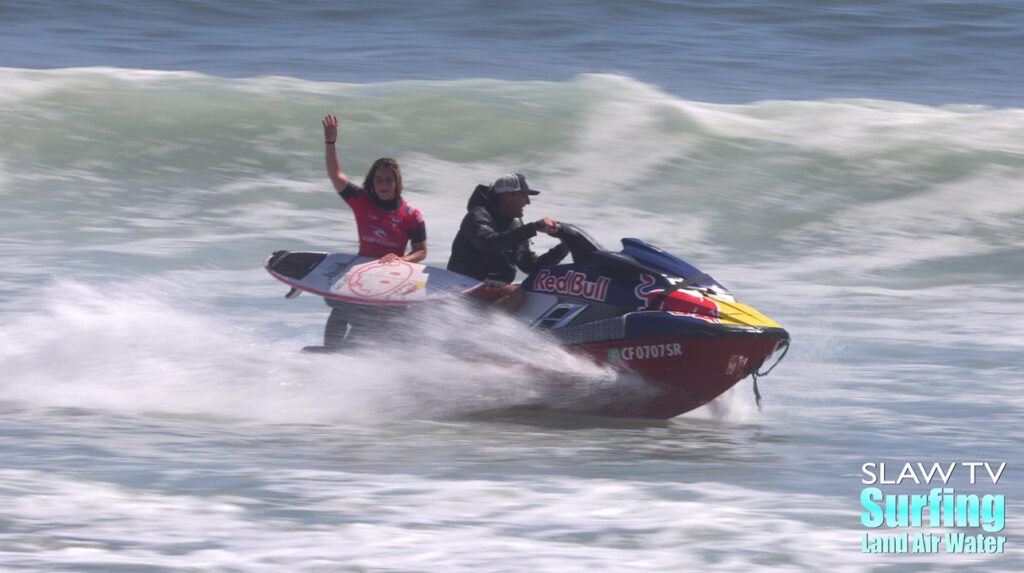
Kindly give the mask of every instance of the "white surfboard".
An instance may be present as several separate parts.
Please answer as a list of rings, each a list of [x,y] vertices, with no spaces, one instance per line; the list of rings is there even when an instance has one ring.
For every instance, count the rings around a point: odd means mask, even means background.
[[[278,251],[268,257],[263,265],[271,275],[293,288],[327,298],[374,305],[406,305],[437,301],[468,293],[481,285],[481,281],[437,267],[403,261],[383,263],[376,259],[341,253]]]

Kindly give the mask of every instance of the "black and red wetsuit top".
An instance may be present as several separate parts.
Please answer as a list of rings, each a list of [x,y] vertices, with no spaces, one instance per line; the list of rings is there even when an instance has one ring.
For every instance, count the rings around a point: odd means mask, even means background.
[[[426,241],[425,222],[420,211],[410,206],[403,199],[400,204],[397,199],[390,202],[381,201],[376,196],[371,196],[361,187],[350,182],[346,188],[339,193],[353,211],[356,219],[359,239],[359,255],[378,258],[390,252],[402,257],[409,242],[417,243]]]

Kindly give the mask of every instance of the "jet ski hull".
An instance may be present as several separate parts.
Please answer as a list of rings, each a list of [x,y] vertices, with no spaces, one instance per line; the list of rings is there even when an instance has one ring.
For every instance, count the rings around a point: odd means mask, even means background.
[[[684,335],[618,340],[570,346],[568,348],[599,363],[606,364],[619,371],[637,375],[651,386],[649,399],[643,402],[630,400],[602,405],[598,413],[606,415],[667,419],[698,408],[714,400],[746,377],[756,373],[774,353],[788,343],[788,335],[782,328],[756,333],[696,337]]]

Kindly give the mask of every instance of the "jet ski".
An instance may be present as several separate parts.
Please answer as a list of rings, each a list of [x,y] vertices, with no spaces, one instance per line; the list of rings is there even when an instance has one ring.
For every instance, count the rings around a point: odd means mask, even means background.
[[[578,227],[563,222],[559,237],[569,248],[573,262],[536,270],[524,279],[519,287],[525,292],[525,301],[513,312],[516,316],[550,335],[568,349],[621,372],[636,375],[652,387],[643,400],[613,400],[594,407],[593,414],[668,419],[707,404],[747,377],[753,378],[755,398],[761,406],[757,382],[781,361],[790,345],[790,335],[779,324],[748,305],[739,303],[723,285],[683,260],[655,246],[634,238],[624,238],[621,251],[607,251]]]
[[[748,376],[753,379],[755,399],[760,403],[757,381],[780,362],[789,346],[790,334],[778,324],[752,307],[739,303],[723,285],[680,258],[639,239],[625,238],[620,251],[608,251],[576,226],[562,222],[558,237],[570,250],[572,262],[538,269],[521,282],[522,303],[508,312],[572,352],[611,369],[617,377],[638,379],[642,387],[615,387],[603,394],[559,367],[537,364],[528,367],[552,391],[523,408],[608,416],[667,419],[707,404]],[[360,304],[423,307],[469,296],[485,300],[501,291],[495,285],[435,267],[411,263],[381,263],[373,259],[340,253],[277,251],[263,262],[269,274],[291,286],[288,298],[307,291],[325,298]]]

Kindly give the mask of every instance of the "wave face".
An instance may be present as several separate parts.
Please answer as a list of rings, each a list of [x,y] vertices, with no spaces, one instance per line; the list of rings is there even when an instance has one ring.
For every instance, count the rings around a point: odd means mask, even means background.
[[[1016,223],[1024,210],[1023,111],[980,107],[935,107],[871,100],[776,101],[730,106],[684,100],[620,75],[583,75],[566,82],[420,81],[352,85],[281,78],[227,79],[194,74],[113,69],[33,70],[2,70],[5,112],[0,118],[0,190],[5,200],[4,224],[22,271],[73,255],[79,271],[108,269],[114,256],[120,265],[184,265],[197,261],[229,269],[253,265],[253,255],[272,247],[354,249],[351,220],[323,176],[320,119],[328,111],[342,116],[340,153],[346,168],[357,180],[376,156],[394,156],[403,164],[409,199],[427,217],[432,261],[443,263],[470,190],[509,170],[523,171],[543,193],[528,209],[528,216],[551,216],[582,225],[613,248],[622,236],[637,236],[703,263],[784,260],[809,280],[888,283],[897,268],[900,282],[938,284],[977,280],[975,270],[994,281],[1019,280],[1022,232]]]

